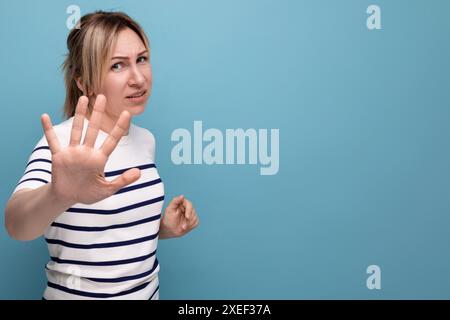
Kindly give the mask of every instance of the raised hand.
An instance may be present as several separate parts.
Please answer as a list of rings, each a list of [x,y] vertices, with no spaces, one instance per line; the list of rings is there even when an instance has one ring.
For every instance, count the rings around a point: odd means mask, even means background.
[[[70,142],[67,147],[62,147],[53,129],[50,117],[46,114],[42,115],[41,119],[44,132],[52,154],[52,175],[51,188],[56,196],[70,205],[77,203],[91,204],[107,198],[125,186],[140,178],[140,170],[136,168],[129,169],[111,182],[105,180],[104,169],[108,158],[114,150],[122,136],[127,132],[130,125],[131,117],[129,111],[123,111],[110,134],[99,149],[94,148],[105,109],[106,99],[103,95],[98,95],[96,100],[83,143],[81,143],[84,121],[87,112],[88,98],[84,96],[80,97],[76,109],[71,132]]]

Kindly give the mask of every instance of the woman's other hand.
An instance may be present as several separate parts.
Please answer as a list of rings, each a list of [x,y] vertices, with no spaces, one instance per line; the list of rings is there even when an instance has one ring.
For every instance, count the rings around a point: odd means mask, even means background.
[[[177,237],[180,237],[186,234],[195,228],[199,225],[199,218],[193,205],[193,204],[182,195],[177,197],[173,198],[167,207],[163,216],[161,220],[159,238],[162,239]]]

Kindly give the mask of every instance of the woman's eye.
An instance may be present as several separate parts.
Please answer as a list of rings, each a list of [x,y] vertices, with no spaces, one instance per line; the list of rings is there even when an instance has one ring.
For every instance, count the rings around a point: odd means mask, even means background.
[[[115,63],[117,64],[113,64],[111,68],[113,71],[120,71],[122,68],[122,63]]]
[[[144,63],[148,60],[147,57],[143,56],[142,56],[138,58],[137,61],[139,63]]]

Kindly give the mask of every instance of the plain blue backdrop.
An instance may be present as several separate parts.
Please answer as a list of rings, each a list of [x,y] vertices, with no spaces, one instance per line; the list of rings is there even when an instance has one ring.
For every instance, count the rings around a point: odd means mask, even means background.
[[[56,123],[61,121],[64,87],[60,67],[66,52],[68,5],[76,4],[83,14],[99,9],[125,11],[142,25],[150,38],[154,76],[153,93],[145,113],[133,121],[152,131],[157,141],[157,164],[166,188],[166,205],[173,196],[183,193],[194,202],[201,219],[200,227],[183,238],[159,241],[161,299],[348,299],[352,298],[371,299],[450,298],[450,168],[449,140],[450,136],[450,39],[450,1],[283,0],[61,1],[0,1],[1,178],[0,202],[3,210],[35,144],[42,135],[39,116],[46,111]],[[202,120],[204,128],[255,128],[280,128],[280,168],[277,175],[261,176],[256,165],[173,165],[170,156],[172,147],[171,134],[177,127],[192,130],[193,120]],[[0,228],[0,299],[40,299],[46,284],[44,266],[49,257],[43,238],[30,242],[14,241]],[[382,30],[368,30],[366,8],[372,4],[380,5]],[[366,268],[373,264],[381,267],[381,290],[368,290]]]

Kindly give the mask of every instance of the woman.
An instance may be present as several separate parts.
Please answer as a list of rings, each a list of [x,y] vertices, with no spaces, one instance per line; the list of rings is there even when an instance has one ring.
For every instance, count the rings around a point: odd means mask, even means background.
[[[158,239],[183,236],[197,226],[199,220],[192,203],[181,195],[172,199],[161,217],[165,190],[154,163],[155,143],[153,135],[147,130],[131,124],[131,116],[142,114],[151,92],[152,78],[148,40],[140,26],[124,13],[98,12],[82,16],[80,29],[70,31],[67,42],[69,52],[64,63],[66,97],[64,109],[67,120],[53,127],[49,116],[44,114],[41,119],[45,134],[32,153],[24,173],[7,205],[5,213],[5,223],[10,236],[19,240],[31,240],[45,234],[51,260],[46,266],[48,283],[43,299],[159,299],[158,264],[156,253]]]

